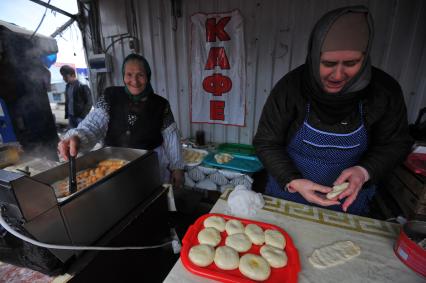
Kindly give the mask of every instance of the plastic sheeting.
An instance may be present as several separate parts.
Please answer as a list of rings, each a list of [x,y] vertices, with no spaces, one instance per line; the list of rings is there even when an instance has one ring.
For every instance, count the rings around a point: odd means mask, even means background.
[[[56,40],[54,38],[46,36],[40,34],[36,34],[33,38],[34,42],[34,46],[37,48],[40,53],[40,55],[49,55],[58,52],[58,48]],[[0,31],[3,30],[8,30],[12,32],[20,34],[25,37],[29,39],[32,36],[33,32],[31,31],[8,22],[2,21],[0,19]]]

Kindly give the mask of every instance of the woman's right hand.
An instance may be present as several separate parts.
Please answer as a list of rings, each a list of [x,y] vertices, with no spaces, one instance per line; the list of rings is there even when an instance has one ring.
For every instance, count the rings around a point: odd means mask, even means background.
[[[320,185],[309,180],[305,179],[295,179],[290,182],[287,186],[288,190],[292,193],[297,192],[301,194],[303,198],[305,198],[308,202],[317,204],[323,206],[339,205],[341,203],[336,200],[329,200],[323,196],[316,193],[317,192],[324,194],[326,194],[333,190],[332,188]]]
[[[77,156],[79,147],[80,141],[79,137],[75,135],[63,140],[62,140],[58,143],[58,147],[59,155],[66,161],[68,161],[68,156]]]

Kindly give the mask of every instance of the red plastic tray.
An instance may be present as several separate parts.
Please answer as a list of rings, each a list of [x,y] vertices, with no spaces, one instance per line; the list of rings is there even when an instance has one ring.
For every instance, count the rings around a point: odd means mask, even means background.
[[[220,269],[213,263],[206,267],[200,267],[192,263],[188,257],[189,251],[191,247],[199,244],[197,237],[199,231],[203,229],[204,227],[203,223],[205,219],[213,215],[223,217],[225,220],[236,219],[242,222],[245,226],[252,223],[260,226],[263,230],[270,229],[277,230],[283,234],[286,240],[286,244],[285,251],[288,257],[288,263],[285,267],[279,268],[271,268],[271,275],[265,282],[287,282],[294,283],[298,281],[298,273],[300,270],[300,265],[298,252],[294,245],[290,236],[281,228],[275,225],[262,222],[253,221],[248,219],[244,219],[222,214],[205,214],[197,219],[195,223],[189,227],[183,239],[183,246],[181,252],[181,260],[186,269],[195,274],[222,282],[236,282],[240,283],[257,282],[246,277],[240,272],[238,268],[234,270],[224,270]],[[240,257],[246,253],[250,253],[260,255],[260,251],[261,245],[255,245],[253,244],[250,250],[244,253],[239,253]],[[226,231],[221,232],[222,240],[218,246],[224,246],[227,235]]]

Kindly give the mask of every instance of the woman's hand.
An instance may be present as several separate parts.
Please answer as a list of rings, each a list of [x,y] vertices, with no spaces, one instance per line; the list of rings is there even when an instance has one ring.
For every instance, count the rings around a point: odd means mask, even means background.
[[[181,169],[176,169],[172,171],[171,178],[171,182],[173,187],[177,189],[179,189],[183,188],[184,180],[184,171]]]
[[[306,179],[296,179],[291,181],[288,185],[289,192],[297,192],[301,194],[303,198],[304,198],[309,202],[324,206],[338,205],[341,203],[336,200],[329,200],[315,192],[319,192],[325,194],[333,190],[329,187],[323,186]]]
[[[68,155],[75,156],[78,154],[78,150],[80,142],[80,140],[78,136],[72,136],[68,138],[63,140],[58,143],[58,147],[59,155],[66,161],[68,161]]]
[[[346,190],[343,191],[338,197],[339,200],[346,198],[342,206],[343,211],[347,211],[348,207],[356,200],[357,196],[363,185],[368,179],[368,172],[362,167],[358,166],[354,166],[346,169],[341,173],[334,183],[334,185],[339,185],[346,181],[350,183]]]

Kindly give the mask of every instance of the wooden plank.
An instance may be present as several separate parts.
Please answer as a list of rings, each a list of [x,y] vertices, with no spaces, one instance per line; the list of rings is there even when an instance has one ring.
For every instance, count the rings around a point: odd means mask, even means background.
[[[421,214],[426,213],[426,207],[418,202],[418,200],[414,194],[409,190],[407,188],[395,175],[391,175],[389,180],[386,184],[386,188],[400,207],[403,212],[405,217],[409,218],[416,214]]]
[[[425,185],[421,178],[417,178],[414,174],[405,168],[401,166],[398,166],[394,171],[394,173],[410,192],[413,193],[420,203],[425,203],[426,205],[426,190]]]

